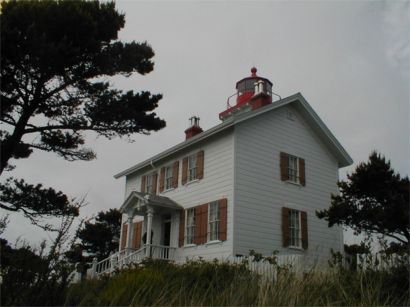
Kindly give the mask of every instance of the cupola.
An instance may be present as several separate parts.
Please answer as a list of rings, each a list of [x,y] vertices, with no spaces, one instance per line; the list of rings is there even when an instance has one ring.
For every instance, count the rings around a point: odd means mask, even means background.
[[[234,113],[240,110],[253,110],[259,108],[268,104],[272,103],[272,83],[268,79],[261,77],[257,75],[257,69],[254,67],[252,67],[251,72],[251,76],[242,79],[236,83],[236,88],[237,92],[229,97],[227,103],[227,109],[219,114],[219,118],[222,120],[226,119]],[[234,98],[236,98],[235,105],[232,105],[234,101]]]

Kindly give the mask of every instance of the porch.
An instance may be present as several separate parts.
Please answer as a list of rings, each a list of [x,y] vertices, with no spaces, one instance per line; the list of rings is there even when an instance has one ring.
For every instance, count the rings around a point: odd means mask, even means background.
[[[151,259],[170,260],[170,261],[175,259],[175,253],[177,248],[168,246],[149,244],[145,244],[139,249],[134,251],[132,250],[125,250],[118,252],[103,260],[98,262],[96,258],[93,260],[92,267],[88,270],[87,275],[89,277],[94,278],[104,274],[110,274],[116,270],[122,269],[133,264],[139,264],[142,260],[150,258]]]
[[[122,225],[120,241],[120,247],[118,252],[99,262],[95,259],[88,275],[92,277],[113,272],[114,270],[123,268],[131,264],[136,264],[147,258],[167,260],[175,260],[178,243],[179,227],[179,217],[183,207],[172,200],[166,197],[154,195],[133,191],[124,202],[120,209],[123,214],[127,215],[126,223]],[[133,220],[137,218],[137,223]]]

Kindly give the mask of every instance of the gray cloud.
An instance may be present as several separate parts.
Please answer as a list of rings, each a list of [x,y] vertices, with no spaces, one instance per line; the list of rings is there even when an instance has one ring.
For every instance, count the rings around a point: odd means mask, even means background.
[[[117,1],[117,7],[126,14],[126,25],[119,38],[123,40],[149,41],[156,53],[154,71],[146,76],[119,77],[112,80],[120,89],[148,90],[165,94],[157,113],[167,121],[167,128],[150,136],[136,135],[134,144],[119,140],[108,141],[88,133],[88,144],[98,153],[98,159],[91,162],[67,162],[52,154],[37,153],[28,159],[16,161],[17,168],[10,175],[24,178],[33,183],[41,182],[75,196],[87,195],[88,205],[83,211],[83,216],[89,216],[101,210],[120,206],[124,196],[124,181],[112,179],[114,174],[182,141],[190,115],[200,115],[202,128],[208,129],[219,122],[218,113],[224,110],[227,97],[235,92],[235,81],[249,75],[251,66],[256,65],[259,74],[273,81],[274,88],[282,97],[301,92],[357,163],[366,159],[371,150],[377,149],[391,159],[394,167],[404,175],[409,172],[409,71],[406,67],[409,61],[408,46],[409,28],[408,1],[397,4],[389,2],[278,2],[274,1],[246,2],[147,2]],[[13,218],[5,237],[13,241],[19,234],[32,241],[48,236],[25,226],[27,222],[20,218]],[[339,171],[342,178],[353,166]]]

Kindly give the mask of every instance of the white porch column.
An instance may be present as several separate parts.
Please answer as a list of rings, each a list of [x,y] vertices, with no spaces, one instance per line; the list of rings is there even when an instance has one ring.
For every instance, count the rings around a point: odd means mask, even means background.
[[[152,228],[153,214],[154,212],[152,208],[151,207],[147,207],[147,221],[146,244],[148,244],[148,248],[146,250],[146,256],[149,257],[151,256],[151,246],[150,246],[152,238],[151,237]]]
[[[133,232],[133,217],[129,215],[127,221],[127,225],[128,227],[126,245],[127,253],[130,253],[132,248]]]

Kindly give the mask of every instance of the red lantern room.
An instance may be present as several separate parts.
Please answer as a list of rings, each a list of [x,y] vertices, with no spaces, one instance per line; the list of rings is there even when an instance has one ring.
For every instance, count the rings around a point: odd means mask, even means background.
[[[261,77],[257,76],[257,70],[254,66],[251,70],[251,76],[244,78],[236,83],[237,92],[233,95],[228,98],[227,105],[227,109],[219,114],[219,118],[223,120],[230,116],[233,113],[241,109],[246,108],[256,109],[265,105],[272,103],[272,83],[268,79]],[[236,97],[236,104],[232,107],[233,98]]]

